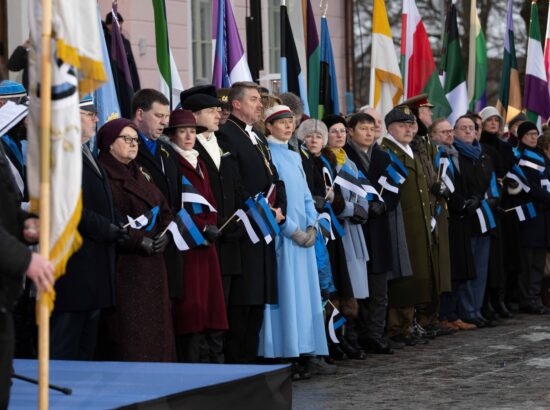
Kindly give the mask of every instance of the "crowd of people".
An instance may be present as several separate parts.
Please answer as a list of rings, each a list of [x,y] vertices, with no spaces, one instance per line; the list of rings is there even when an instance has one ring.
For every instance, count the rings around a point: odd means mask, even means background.
[[[51,321],[51,359],[215,363],[292,363],[293,380],[334,373],[340,360],[365,360],[367,353],[388,354],[453,333],[496,326],[517,310],[531,314],[549,313],[545,266],[550,237],[550,139],[521,113],[508,127],[494,106],[459,117],[454,125],[443,118],[433,119],[430,105],[424,94],[396,106],[383,118],[370,106],[348,116],[329,115],[321,120],[306,117],[296,95],[286,93],[276,97],[252,82],[239,82],[224,90],[201,84],[183,92],[179,107],[170,113],[168,99],[156,89],[141,89],[132,97],[131,118],[112,119],[96,131],[97,115],[91,96],[80,102],[83,170],[82,177],[83,209],[78,229],[83,239],[82,247],[70,258],[66,273],[55,282],[56,299]],[[12,290],[0,292],[2,310],[15,310],[16,357],[35,356],[33,282],[42,290],[51,282],[51,265],[25,246],[0,248],[22,258],[1,257],[10,263]],[[29,244],[36,241],[36,219],[19,208],[28,198],[25,187],[25,121],[1,137],[0,160],[3,205],[2,228]],[[0,106],[8,100],[19,102],[25,91],[21,83],[0,82]],[[190,221],[181,232],[189,248],[183,251],[169,228],[184,208]],[[16,301],[16,273],[29,273],[23,297]],[[149,214],[147,228],[127,222]],[[261,212],[265,227],[250,214]],[[249,206],[264,199],[265,208]]]

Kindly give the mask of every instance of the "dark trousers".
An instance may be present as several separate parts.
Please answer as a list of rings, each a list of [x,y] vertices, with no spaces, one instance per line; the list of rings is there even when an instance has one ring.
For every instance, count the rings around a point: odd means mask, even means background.
[[[224,332],[220,331],[215,332],[206,332],[177,336],[176,339],[177,357],[179,362],[192,363],[213,363],[220,364],[224,363],[223,348],[224,336]]]
[[[97,342],[99,320],[100,314],[100,310],[91,310],[93,311],[71,312],[53,312],[50,321],[50,353],[51,359],[64,360],[93,360]]]
[[[9,398],[12,370],[12,364],[14,352],[14,343],[15,345],[14,330],[13,317],[11,312],[0,312],[0,409],[7,409],[9,402]]]
[[[253,363],[257,358],[259,334],[263,321],[264,305],[256,306],[230,306],[228,309],[228,315],[229,329],[226,335],[226,342],[225,355],[227,363]]]
[[[360,339],[379,339],[383,337],[386,324],[386,320],[388,305],[388,296],[387,273],[377,273],[368,275],[369,297],[366,299],[358,299],[359,311],[356,323]]]
[[[460,297],[460,295],[464,293],[467,286],[467,280],[452,280],[452,291],[443,293],[441,296],[440,311],[440,320],[446,320],[450,322],[453,322],[457,320],[462,316],[464,316],[466,309]]]
[[[518,280],[518,287],[520,299],[520,306],[525,307],[531,306],[534,307],[541,307],[542,305],[540,294],[541,294],[541,285],[544,273],[546,258],[546,248],[522,248],[520,256],[521,258],[521,271]]]

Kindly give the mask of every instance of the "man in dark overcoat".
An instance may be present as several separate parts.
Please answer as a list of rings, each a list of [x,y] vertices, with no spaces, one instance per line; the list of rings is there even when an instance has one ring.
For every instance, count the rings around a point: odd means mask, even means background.
[[[134,95],[132,102],[132,110],[133,116],[132,120],[139,130],[139,149],[136,161],[148,177],[159,189],[168,203],[174,216],[181,208],[181,182],[176,160],[176,154],[167,142],[159,139],[168,125],[170,112],[168,99],[160,92],[152,89],[142,89]],[[172,243],[165,250],[164,257],[168,275],[170,298],[181,297],[183,285],[181,272],[183,268],[182,255]]]
[[[273,243],[268,245],[263,241],[253,245],[248,238],[243,238],[241,245],[242,275],[233,278],[230,295],[228,315],[229,325],[226,342],[226,361],[236,363],[249,363],[256,359],[259,332],[263,321],[264,304],[277,304],[277,285],[274,247]],[[257,84],[250,82],[234,83],[228,96],[231,106],[231,114],[228,120],[220,129],[218,136],[221,145],[230,152],[237,163],[242,182],[244,197],[253,196],[259,193],[267,194],[273,184],[278,180],[276,169],[272,163],[268,145],[263,134],[253,129],[252,125],[260,119],[262,106]],[[279,203],[284,202],[284,190],[277,189],[275,201],[270,202],[278,222],[282,221],[283,216]]]
[[[83,209],[78,228],[83,240],[82,246],[68,261],[66,273],[56,283],[56,303],[51,318],[50,346],[52,359],[67,360],[93,360],[98,330],[100,310],[114,305],[115,299],[114,291],[115,241],[124,239],[127,231],[115,225],[115,215],[110,184],[102,167],[93,155],[86,143],[94,136],[98,119],[91,96],[86,96],[80,103],[82,155],[83,162],[82,175],[82,195]]]

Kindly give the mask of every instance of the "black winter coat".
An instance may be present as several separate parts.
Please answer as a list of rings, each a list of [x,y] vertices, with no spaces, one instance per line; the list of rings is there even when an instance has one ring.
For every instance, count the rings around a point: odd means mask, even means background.
[[[115,215],[110,182],[101,165],[96,161],[100,171],[99,173],[87,157],[83,154],[82,183],[82,191],[83,209],[78,229],[83,239],[83,243],[81,247],[68,261],[66,273],[55,283],[56,293],[55,312],[88,311],[113,306],[115,301],[115,245],[108,238],[110,224],[115,224]]]

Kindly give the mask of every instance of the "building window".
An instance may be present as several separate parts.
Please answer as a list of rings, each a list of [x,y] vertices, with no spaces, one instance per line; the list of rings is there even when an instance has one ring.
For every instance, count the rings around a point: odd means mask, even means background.
[[[212,0],[195,0],[191,2],[192,22],[192,39],[193,61],[193,83],[202,82],[210,83],[212,76]]]
[[[269,72],[274,73],[278,73],[280,70],[280,40],[281,36],[280,29],[280,10],[281,0],[268,0],[268,20],[269,34],[268,38],[269,44]]]

